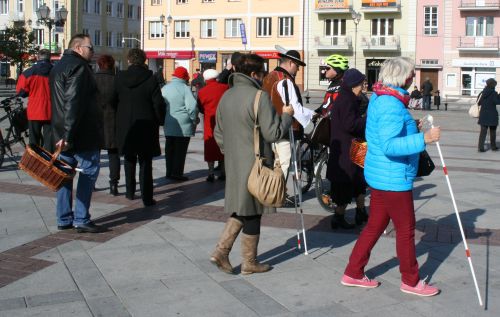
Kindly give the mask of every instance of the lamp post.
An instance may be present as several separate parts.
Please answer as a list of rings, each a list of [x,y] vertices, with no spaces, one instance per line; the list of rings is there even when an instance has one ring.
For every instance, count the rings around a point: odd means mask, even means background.
[[[142,44],[141,40],[138,39],[134,37],[122,37],[122,44],[125,44],[125,40],[133,40],[137,41],[141,46]]]
[[[39,23],[47,26],[49,31],[49,51],[52,55],[51,44],[51,33],[53,25],[57,23],[63,23],[67,20],[68,10],[64,6],[64,5],[55,12],[55,19],[50,18],[50,9],[45,3],[37,9],[36,12],[38,20],[36,21]]]
[[[358,25],[361,19],[361,13],[357,12],[354,10],[351,11],[351,16],[355,24],[355,31],[354,50],[354,68],[356,68],[357,58],[357,35]]]
[[[165,52],[167,49],[167,44],[169,27],[173,20],[172,16],[169,14],[167,18],[166,16],[167,24],[163,23],[165,22],[165,15],[163,14],[160,15],[160,20],[163,25],[165,28]]]

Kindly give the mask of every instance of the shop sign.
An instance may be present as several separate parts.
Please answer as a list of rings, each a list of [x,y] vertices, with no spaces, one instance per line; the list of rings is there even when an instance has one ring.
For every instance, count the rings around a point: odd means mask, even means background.
[[[215,51],[200,51],[198,54],[198,59],[200,63],[216,63],[217,61],[217,52]]]
[[[366,62],[366,66],[369,67],[381,67],[383,63],[386,60],[382,59],[374,59],[372,60],[367,60]]]
[[[263,58],[268,59],[279,59],[280,57],[277,51],[256,51],[255,53]]]
[[[500,59],[489,60],[487,59],[453,59],[452,62],[452,66],[457,67],[500,67]]]
[[[362,3],[362,7],[364,8],[383,7],[381,8],[390,7],[396,7],[397,5],[397,0],[363,0]]]
[[[152,58],[175,59],[189,59],[194,58],[194,52],[192,51],[145,51],[147,59]]]
[[[242,44],[246,45],[247,44],[247,40],[246,33],[245,25],[246,24],[242,23],[240,25],[240,31],[242,42]]]
[[[349,7],[349,0],[315,0],[315,10],[334,9],[348,9]]]

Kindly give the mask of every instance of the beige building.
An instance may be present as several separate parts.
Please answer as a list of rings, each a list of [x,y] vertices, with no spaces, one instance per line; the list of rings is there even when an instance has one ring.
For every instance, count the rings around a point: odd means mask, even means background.
[[[308,17],[305,35],[307,51],[306,60],[309,66],[306,70],[306,82],[305,89],[314,89],[324,90],[329,83],[324,77],[324,61],[330,54],[341,54],[347,57],[351,68],[355,67],[367,75],[369,87],[377,80],[381,63],[387,58],[401,56],[415,58],[416,19],[415,12],[417,0],[405,0],[403,6],[401,0],[311,0],[304,16]]]
[[[304,0],[146,0],[144,4],[144,19],[142,37],[151,69],[155,70],[160,66],[164,67],[165,76],[168,81],[175,66],[185,66],[192,74],[198,67],[202,70],[214,68],[220,71],[225,67],[226,61],[234,51],[256,53],[266,58],[266,66],[270,71],[278,65],[278,56],[274,45],[279,44],[288,50],[293,49],[297,50],[303,55],[304,48],[303,43],[303,22]],[[302,69],[297,77],[297,83],[302,86],[303,80]]]

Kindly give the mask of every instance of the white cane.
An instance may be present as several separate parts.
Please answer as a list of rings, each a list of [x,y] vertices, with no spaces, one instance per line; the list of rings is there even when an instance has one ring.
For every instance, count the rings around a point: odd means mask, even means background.
[[[292,128],[290,128],[289,133],[290,137],[291,155],[293,167],[294,171],[293,170],[294,196],[295,211],[298,216],[299,212],[298,211],[300,206],[300,218],[302,229],[302,234],[304,242],[304,246],[305,254],[308,255],[308,251],[305,230],[303,214],[302,205],[302,190],[300,182],[298,178],[299,177],[297,163],[297,153],[295,141]],[[299,231],[299,227],[297,229],[298,248],[301,249],[301,243]],[[297,193],[299,198],[299,202],[297,202]]]
[[[461,220],[456,203],[454,195],[449,178],[448,173],[441,150],[439,142],[436,142],[437,149],[438,151],[443,168],[443,170],[447,183],[452,200],[453,205],[454,209],[456,215],[466,254],[472,275],[476,291],[480,306],[484,305],[483,304],[475,273],[471,258],[471,254],[465,237]],[[433,117],[430,115],[426,115],[423,120],[428,122],[432,128],[434,127],[433,122]]]

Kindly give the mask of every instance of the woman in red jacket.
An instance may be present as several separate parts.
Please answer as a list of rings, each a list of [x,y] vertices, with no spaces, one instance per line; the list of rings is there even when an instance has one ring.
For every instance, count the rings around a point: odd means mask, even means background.
[[[229,87],[227,84],[219,83],[216,79],[219,74],[219,72],[213,69],[209,69],[203,72],[203,77],[206,83],[204,87],[199,90],[197,100],[199,110],[204,116],[204,158],[208,165],[209,172],[206,181],[213,182],[215,178],[214,173],[214,162],[218,160],[221,167],[221,175],[217,178],[220,180],[225,180],[225,172],[223,163],[224,157],[219,148],[214,138],[213,131],[215,127],[215,118],[217,107],[222,96]]]

